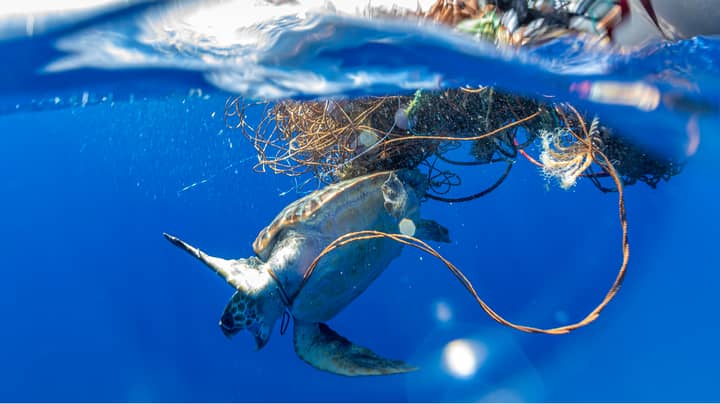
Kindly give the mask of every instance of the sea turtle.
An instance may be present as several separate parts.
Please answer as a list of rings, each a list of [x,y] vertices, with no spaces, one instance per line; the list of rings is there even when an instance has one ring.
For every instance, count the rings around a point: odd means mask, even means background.
[[[322,258],[312,274],[303,285],[303,275],[311,263],[327,245],[340,236],[350,232],[368,229],[397,234],[402,223],[415,230],[415,237],[449,243],[448,231],[436,222],[419,218],[419,205],[427,186],[427,178],[415,170],[400,170],[375,173],[329,185],[290,204],[259,234],[252,246],[257,256],[229,260],[213,257],[171,235],[163,234],[171,243],[193,255],[221,276],[237,290],[227,305],[220,321],[221,330],[228,338],[245,329],[253,333],[258,350],[266,344],[275,323],[287,309],[294,319],[294,348],[299,357],[316,368],[342,375],[377,375],[407,372],[415,369],[401,361],[384,359],[366,348],[355,345],[324,324],[362,293],[401,252],[402,244],[386,239],[376,239],[359,241],[340,247]]]

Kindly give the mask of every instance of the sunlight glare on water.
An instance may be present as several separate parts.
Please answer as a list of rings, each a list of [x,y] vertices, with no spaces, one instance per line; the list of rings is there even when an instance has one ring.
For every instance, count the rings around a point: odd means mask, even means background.
[[[434,303],[434,311],[436,319],[441,323],[446,323],[452,320],[453,316],[452,308],[450,306],[447,302],[440,300]]]
[[[138,0],[86,0],[66,1],[44,0],[28,0],[26,1],[4,1],[0,7],[0,39],[4,39],[22,36],[32,36],[60,26],[64,23],[76,21],[118,7],[125,7],[138,2]]]
[[[487,349],[484,344],[474,341],[465,340],[461,339],[457,339],[447,344],[443,351],[443,361],[447,371],[456,377],[461,378],[471,378],[483,364],[487,356]]]
[[[39,13],[46,14],[82,10],[88,10],[121,3],[128,4],[128,1],[108,0],[84,0],[70,1],[42,0],[27,0],[25,1],[9,2],[4,2],[0,8],[0,17],[15,14],[19,15]]]

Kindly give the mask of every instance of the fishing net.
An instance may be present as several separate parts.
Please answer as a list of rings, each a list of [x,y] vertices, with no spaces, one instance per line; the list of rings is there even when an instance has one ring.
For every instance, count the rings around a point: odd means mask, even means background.
[[[410,97],[383,97],[352,100],[302,101],[287,100],[271,104],[244,103],[243,99],[239,97],[228,101],[225,111],[226,121],[230,127],[239,129],[250,140],[258,155],[258,170],[268,169],[276,173],[295,176],[311,173],[325,184],[377,171],[414,167],[436,150],[436,144],[403,144],[387,148],[386,143],[390,140],[408,136],[408,131],[395,124],[395,114],[401,106],[409,102]],[[261,105],[263,118],[256,127],[250,126],[244,119],[247,109]]]
[[[461,88],[438,91],[418,91],[414,94],[352,99],[312,101],[283,100],[275,103],[247,101],[240,97],[229,98],[225,106],[225,121],[228,127],[240,130],[253,145],[258,155],[257,170],[295,176],[310,175],[324,185],[374,172],[424,166],[430,182],[428,197],[448,201],[459,200],[442,196],[463,182],[452,169],[439,169],[438,166],[467,166],[500,163],[508,165],[500,178],[488,191],[496,188],[508,174],[516,157],[520,155],[541,167],[547,177],[557,178],[564,189],[574,185],[579,177],[588,177],[599,190],[610,191],[617,187],[604,187],[599,180],[607,175],[606,170],[594,170],[587,157],[582,154],[572,157],[575,139],[570,133],[580,133],[581,124],[591,121],[589,137],[612,161],[625,185],[644,182],[653,187],[679,173],[683,162],[649,156],[619,134],[587,115],[571,113],[569,106],[510,94],[487,87],[478,89]],[[454,27],[458,30],[502,46],[530,46],[564,35],[585,35],[601,41],[606,39],[622,14],[622,2],[617,0],[528,1],[524,0],[437,0],[429,10],[416,16]],[[260,108],[261,121],[251,126],[244,117],[254,108]],[[463,144],[469,144],[469,158],[464,160],[453,158]],[[538,159],[529,156],[534,152]]]
[[[447,166],[465,166],[513,162],[520,154],[541,168],[547,177],[558,179],[562,187],[568,188],[574,185],[579,177],[588,177],[601,191],[613,190],[602,185],[600,179],[607,176],[606,170],[594,168],[586,155],[578,152],[577,139],[572,134],[581,132],[584,125],[589,127],[588,138],[612,161],[625,185],[643,182],[653,187],[679,173],[683,165],[680,161],[658,158],[644,152],[595,119],[588,119],[568,104],[551,104],[486,88],[477,89],[454,89],[439,91],[418,91],[412,96],[367,97],[356,99],[313,101],[247,102],[241,97],[229,98],[225,107],[225,121],[229,128],[240,130],[253,146],[258,156],[257,170],[293,176],[310,175],[326,184],[375,172],[423,166],[429,177],[431,197],[447,193],[449,188],[461,184],[461,179],[450,169],[439,170],[435,161],[440,160]],[[261,120],[254,127],[244,118],[251,108],[261,108]],[[467,142],[468,157],[462,162],[448,156]]]

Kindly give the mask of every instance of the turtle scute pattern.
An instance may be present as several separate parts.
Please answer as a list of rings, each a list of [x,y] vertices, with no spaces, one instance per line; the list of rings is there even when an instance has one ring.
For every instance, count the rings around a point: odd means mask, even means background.
[[[393,172],[380,172],[360,178],[353,179],[333,184],[310,194],[288,205],[273,221],[273,222],[261,231],[256,239],[253,243],[253,251],[262,259],[266,259],[276,240],[277,235],[284,229],[302,222],[310,218],[322,208],[333,202],[337,197],[341,196],[346,192],[351,192],[353,188],[362,186],[367,181],[372,181],[386,178]]]

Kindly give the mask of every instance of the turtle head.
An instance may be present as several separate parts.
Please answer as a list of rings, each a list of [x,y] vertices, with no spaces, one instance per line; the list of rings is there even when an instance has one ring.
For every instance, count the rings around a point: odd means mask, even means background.
[[[283,305],[273,288],[268,288],[250,293],[238,290],[232,297],[226,306],[219,322],[220,329],[226,337],[231,338],[246,329],[254,336],[256,346],[258,350],[264,347],[267,343],[275,323],[282,314]]]
[[[219,322],[220,328],[226,337],[231,338],[246,328],[254,336],[257,349],[261,349],[267,342],[276,321],[282,314],[285,306],[281,297],[279,287],[270,273],[266,264],[256,257],[229,260],[210,256],[176,237],[164,233],[165,238],[174,245],[192,255],[205,264],[237,290],[228,303]]]

